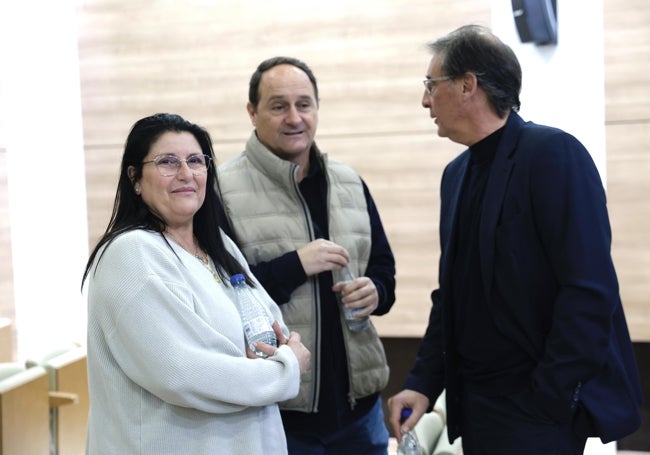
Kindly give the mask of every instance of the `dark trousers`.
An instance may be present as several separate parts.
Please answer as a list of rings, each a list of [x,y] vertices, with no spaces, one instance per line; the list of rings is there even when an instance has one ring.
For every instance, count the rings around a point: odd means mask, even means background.
[[[389,434],[384,421],[381,398],[378,398],[376,403],[365,416],[348,426],[324,438],[309,433],[286,433],[289,454],[294,455],[388,455],[388,446]]]
[[[576,434],[573,423],[559,424],[543,413],[530,398],[530,392],[524,391],[512,395],[499,397],[488,397],[470,392],[464,392],[462,400],[462,445],[464,455],[583,455],[587,437]]]

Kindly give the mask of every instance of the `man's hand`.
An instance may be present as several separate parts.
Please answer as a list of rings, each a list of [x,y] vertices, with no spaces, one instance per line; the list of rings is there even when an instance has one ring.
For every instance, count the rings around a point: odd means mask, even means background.
[[[346,249],[336,243],[323,239],[317,239],[298,249],[297,253],[305,272],[307,276],[312,276],[325,271],[330,271],[344,267],[350,262],[350,256]]]
[[[409,389],[405,389],[388,399],[389,415],[389,421],[394,434],[397,439],[398,443],[402,441],[402,436],[413,428],[428,408],[430,402],[426,395],[420,393]],[[401,423],[401,410],[409,407],[412,411],[411,417]]]
[[[341,292],[342,300],[346,307],[354,310],[354,315],[360,317],[368,316],[374,312],[378,305],[379,296],[374,282],[369,277],[360,277],[351,281],[334,283],[332,291],[336,293]]]

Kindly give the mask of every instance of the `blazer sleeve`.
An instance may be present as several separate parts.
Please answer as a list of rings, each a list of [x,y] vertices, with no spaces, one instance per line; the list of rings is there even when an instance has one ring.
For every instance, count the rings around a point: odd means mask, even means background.
[[[441,306],[438,301],[439,290],[434,290],[431,295],[432,302],[427,329],[421,341],[417,355],[415,365],[407,377],[404,388],[419,392],[427,396],[432,407],[435,402],[437,397],[441,394],[444,388],[444,364],[442,340],[442,327]]]
[[[612,331],[612,316],[621,305],[618,284],[610,252],[611,234],[604,189],[596,167],[588,152],[576,138],[555,129],[538,147],[530,166],[530,193],[536,230],[551,267],[557,287],[552,308],[550,328],[547,335],[543,355],[533,375],[533,385],[546,396],[575,406],[580,385],[597,376],[603,369]]]

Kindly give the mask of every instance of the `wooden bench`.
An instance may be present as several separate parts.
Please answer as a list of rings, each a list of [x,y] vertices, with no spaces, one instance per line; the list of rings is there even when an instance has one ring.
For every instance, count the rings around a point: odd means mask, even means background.
[[[49,401],[48,396],[49,384],[47,371],[43,367],[26,368],[22,365],[15,363],[1,363],[0,368],[0,455],[33,454],[41,454],[45,455],[50,453],[50,434]]]
[[[49,386],[50,406],[52,410],[51,430],[57,455],[77,455],[85,453],[87,423],[89,407],[89,400],[87,372],[86,350],[82,347],[74,347],[68,350],[56,350],[37,361],[28,359],[27,365],[38,365],[45,368],[49,376]]]

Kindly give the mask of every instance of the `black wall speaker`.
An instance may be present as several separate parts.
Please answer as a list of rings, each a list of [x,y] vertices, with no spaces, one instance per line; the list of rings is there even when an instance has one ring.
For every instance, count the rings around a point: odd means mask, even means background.
[[[557,17],[556,0],[511,0],[514,19],[515,23],[521,42],[525,43],[530,42],[538,44],[557,44]]]

